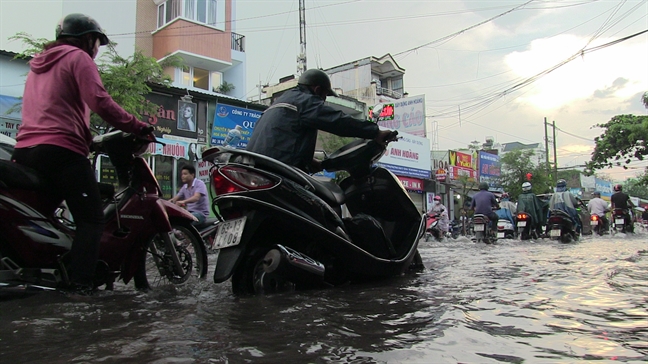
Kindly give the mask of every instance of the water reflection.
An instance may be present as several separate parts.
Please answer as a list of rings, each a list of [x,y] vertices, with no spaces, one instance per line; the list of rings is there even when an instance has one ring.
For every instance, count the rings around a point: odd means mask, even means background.
[[[76,362],[196,362],[200,363],[281,362],[506,362],[510,363],[591,360],[648,361],[648,247],[643,234],[626,239],[610,238],[586,239],[576,244],[564,245],[549,241],[525,242],[504,240],[493,246],[475,244],[466,239],[424,244],[420,251],[429,270],[416,276],[330,290],[271,296],[238,298],[231,295],[228,285],[215,285],[209,281],[192,283],[183,287],[165,287],[152,293],[142,294],[120,286],[118,291],[76,301],[51,293],[0,300],[0,354],[5,362]]]

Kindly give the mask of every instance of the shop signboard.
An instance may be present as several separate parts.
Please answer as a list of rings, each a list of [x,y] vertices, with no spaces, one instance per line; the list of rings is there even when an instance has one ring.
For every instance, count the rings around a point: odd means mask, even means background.
[[[17,110],[7,114],[7,111],[11,110],[15,105],[20,104],[21,100],[17,98],[9,96],[0,95],[0,133],[7,136],[15,139],[17,134],[19,125],[21,124],[21,112]]]
[[[165,135],[173,135],[193,139],[202,144],[206,143],[206,127],[207,105],[206,101],[198,100],[184,100],[176,96],[169,96],[151,93],[145,96],[147,100],[158,105],[158,110],[153,114],[144,113],[144,121],[155,127],[154,133],[157,137],[161,137]]]
[[[211,146],[220,146],[224,145],[234,148],[245,148],[252,134],[256,122],[262,114],[261,112],[254,110],[238,107],[222,104],[217,104],[211,135]]]
[[[423,180],[419,179],[401,176],[397,176],[397,177],[401,182],[403,186],[406,190],[417,191],[423,191]]]
[[[378,125],[387,129],[396,130],[400,133],[406,133],[420,137],[426,138],[425,117],[425,95],[418,95],[420,96],[407,97],[396,100],[386,99],[380,99],[380,103],[390,104],[394,104],[394,112],[393,119],[378,121]]]
[[[601,193],[601,198],[609,202],[612,194],[612,184],[611,182],[596,178],[595,181],[595,190]]]
[[[500,156],[495,154],[488,153],[483,151],[479,151],[479,181],[488,183],[490,187],[498,187],[500,183],[499,180],[501,176],[501,169]]]
[[[449,152],[449,169],[448,178],[451,180],[457,180],[462,176],[466,176],[473,179],[477,179],[476,164],[476,159],[474,155],[451,150]]]
[[[399,140],[388,145],[385,154],[379,161],[378,165],[382,166],[397,175],[418,178],[430,178],[431,172],[430,172],[429,143],[429,139],[404,133],[399,133]]]
[[[153,143],[149,144],[147,152],[153,155],[158,155],[183,159],[192,161],[196,161],[200,159],[200,154],[196,143],[190,143],[186,141],[169,138],[163,136],[157,139],[161,143]]]

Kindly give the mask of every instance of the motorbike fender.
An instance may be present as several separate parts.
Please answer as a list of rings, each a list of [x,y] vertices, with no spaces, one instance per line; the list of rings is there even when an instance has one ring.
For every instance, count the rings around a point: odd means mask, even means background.
[[[238,261],[240,257],[243,252],[243,248],[240,246],[236,246],[223,249],[220,249],[218,259],[218,263],[216,266],[214,273],[214,283],[221,283],[225,281],[231,277]]]
[[[157,206],[152,213],[153,220],[153,224],[158,231],[163,231],[167,232],[172,230],[171,226],[170,219],[182,219],[193,222],[198,220],[190,213],[186,210],[164,199],[158,199],[156,205]]]

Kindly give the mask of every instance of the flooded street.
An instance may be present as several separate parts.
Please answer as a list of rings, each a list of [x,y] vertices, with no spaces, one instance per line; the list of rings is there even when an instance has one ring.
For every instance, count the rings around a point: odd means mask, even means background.
[[[132,291],[132,285],[111,292],[103,292],[97,297],[71,299],[55,293],[43,293],[22,297],[3,297],[0,301],[0,354],[4,363],[78,363],[82,362],[157,363],[302,363],[310,362],[397,363],[523,363],[614,361],[644,363],[648,360],[648,232],[626,237],[586,238],[577,243],[566,245],[547,240],[525,241],[502,240],[491,246],[476,244],[465,238],[438,243],[422,243],[421,252],[427,271],[418,275],[364,285],[273,296],[237,298],[231,295],[229,282],[219,285],[211,284],[212,260],[208,279],[178,288],[169,287],[145,294]]]

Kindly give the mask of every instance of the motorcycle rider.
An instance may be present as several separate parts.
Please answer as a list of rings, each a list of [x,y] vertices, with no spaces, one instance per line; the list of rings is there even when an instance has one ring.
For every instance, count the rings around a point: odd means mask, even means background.
[[[609,222],[605,214],[609,211],[608,208],[608,203],[604,201],[604,200],[600,198],[600,192],[596,191],[592,193],[594,197],[589,201],[587,207],[590,215],[597,215],[602,223],[600,227],[603,231],[607,231],[609,228]]]
[[[488,191],[489,187],[487,182],[480,182],[479,187],[480,191],[473,196],[470,207],[474,212],[476,214],[481,214],[486,216],[489,220],[489,224],[491,228],[491,233],[494,234],[496,230],[496,226],[498,219],[498,215],[492,209],[499,209],[500,207],[494,194]]]
[[[563,178],[557,181],[555,192],[549,200],[549,209],[552,210],[556,209],[567,213],[571,218],[576,229],[576,233],[580,235],[582,228],[581,221],[576,209],[579,205],[583,204],[576,197],[567,190],[567,183]]]
[[[177,195],[171,199],[169,201],[181,207],[186,207],[191,214],[199,220],[192,223],[194,225],[199,225],[204,223],[209,213],[208,193],[205,183],[201,180],[195,178],[196,171],[194,166],[190,165],[184,165],[181,169],[181,178],[183,185]]]
[[[70,284],[60,289],[84,295],[92,294],[94,288],[93,279],[97,262],[104,219],[101,200],[95,174],[88,158],[92,137],[90,126],[90,109],[110,124],[121,130],[141,135],[151,133],[152,129],[116,104],[104,88],[96,65],[93,60],[97,55],[100,46],[108,44],[109,40],[95,19],[83,14],[69,14],[60,21],[56,28],[56,40],[46,44],[43,51],[31,60],[24,91],[22,111],[22,124],[16,137],[17,143],[12,159],[16,162],[36,170],[42,177],[48,187],[48,193],[59,201],[65,200],[75,221],[76,231],[70,252],[64,261],[68,267]]]
[[[632,213],[631,208],[635,207],[630,199],[629,195],[623,192],[621,184],[616,184],[613,188],[614,192],[611,198],[611,204],[612,210],[617,209],[623,209],[624,212],[625,226],[629,227],[632,231]]]
[[[324,71],[317,69],[306,70],[299,78],[297,87],[287,90],[269,107],[257,121],[253,132],[246,149],[252,152],[262,154],[310,173],[321,171],[320,162],[313,158],[317,139],[318,129],[341,136],[373,139],[383,144],[392,132],[387,130],[381,131],[375,123],[354,118],[325,104],[326,96],[338,96],[331,88],[331,83],[328,76]]]
[[[426,213],[430,216],[438,215],[438,225],[437,225],[442,232],[445,237],[449,231],[449,218],[448,214],[447,209],[441,202],[441,196],[437,195],[434,198],[434,202],[430,210]]]
[[[532,189],[532,185],[529,181],[522,184],[522,193],[518,196],[517,211],[527,213],[531,219],[531,229],[535,229],[538,236],[542,236],[542,228],[546,223],[546,216],[543,212],[545,204],[540,198],[533,193]]]
[[[510,197],[508,193],[504,192],[500,197],[499,207],[501,208],[495,211],[498,216],[498,219],[502,219],[507,220],[511,222],[511,224],[515,225],[514,215],[516,212],[517,208],[516,204],[510,201]]]

